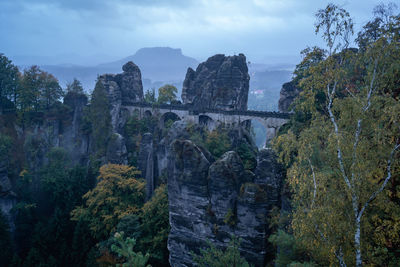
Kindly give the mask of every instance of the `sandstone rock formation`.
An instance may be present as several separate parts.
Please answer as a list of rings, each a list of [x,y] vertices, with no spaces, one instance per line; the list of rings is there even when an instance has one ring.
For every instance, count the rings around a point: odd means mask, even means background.
[[[8,159],[3,156],[5,155],[0,155],[0,211],[5,217],[9,225],[12,232],[14,231],[14,224],[11,212],[12,208],[16,205],[16,199],[17,199],[15,194],[12,190],[12,186],[8,174]]]
[[[102,74],[98,79],[103,85],[107,92],[109,101],[110,103],[111,123],[115,132],[122,133],[122,128],[126,121],[126,111],[124,106],[128,106],[133,103],[144,101],[143,94],[143,89],[140,69],[133,62],[129,61],[122,67],[123,73],[117,74]]]
[[[108,143],[107,147],[107,151],[106,155],[108,164],[109,163],[118,164],[122,164],[126,165],[128,164],[127,155],[127,151],[125,143],[124,137],[118,133],[113,133]]]
[[[143,101],[143,88],[142,83],[141,72],[138,66],[131,61],[130,61],[122,66],[123,73],[117,74],[104,74],[98,77],[103,84],[111,97],[111,101],[120,101],[122,105],[128,105],[137,102]]]
[[[72,110],[71,116],[72,120],[59,131],[61,135],[59,135],[61,140],[60,139],[59,145],[65,149],[69,154],[73,164],[83,164],[83,165],[87,162],[89,157],[90,139],[89,135],[83,132],[82,131],[83,118],[84,114],[84,109],[88,103],[88,99],[86,95],[73,93],[68,93],[64,99],[64,104],[68,105]]]
[[[183,104],[193,104],[194,108],[199,110],[207,108],[212,108],[228,110],[247,110],[247,105],[249,85],[249,78],[248,69],[245,56],[242,53],[237,56],[226,56],[222,54],[217,54],[199,65],[195,71],[189,67],[183,84],[182,95]]]
[[[208,160],[199,147],[189,140],[176,139],[171,145],[171,152],[169,158],[168,197],[169,195],[170,221],[171,229],[168,241],[168,248],[170,252],[170,266],[195,266],[190,252],[198,253],[200,248],[207,248],[207,239],[220,248],[226,247],[233,234],[243,240],[240,246],[241,254],[251,263],[257,266],[264,266],[267,251],[266,242],[268,237],[267,222],[267,217],[272,205],[276,205],[278,201],[281,179],[278,165],[271,150],[262,150],[258,155],[258,165],[255,170],[255,174],[245,169],[241,160],[237,153],[232,151],[227,152],[219,159],[213,163]]]
[[[299,88],[297,88],[293,81],[285,83],[284,83],[280,92],[280,100],[279,98],[278,108],[280,112],[287,112],[291,111],[289,107],[294,100],[299,94],[300,92]]]
[[[155,162],[154,156],[153,135],[150,133],[145,133],[142,137],[141,144],[140,142],[140,147],[138,159],[138,168],[141,172],[141,176],[146,180],[146,196],[148,200],[151,197],[155,188],[154,169],[154,160]]]

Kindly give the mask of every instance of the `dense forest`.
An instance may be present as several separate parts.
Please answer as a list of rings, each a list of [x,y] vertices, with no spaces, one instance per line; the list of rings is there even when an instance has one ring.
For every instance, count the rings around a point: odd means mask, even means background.
[[[285,172],[281,194],[281,202],[274,207],[268,218],[270,234],[266,241],[270,245],[266,266],[400,266],[400,17],[394,4],[376,6],[372,17],[355,36],[350,14],[341,7],[330,4],[316,13],[315,33],[320,35],[326,46],[305,48],[301,53],[304,59],[296,66],[291,83],[299,92],[290,107],[292,112],[289,122],[280,128],[276,136],[268,146],[274,150]],[[152,133],[153,142],[159,142],[173,126],[174,119],[168,119],[161,127],[154,117],[139,118],[137,114],[129,117],[123,129],[129,154],[127,162],[115,163],[106,156],[111,153],[109,144],[119,139],[112,131],[110,105],[106,90],[99,79],[90,96],[85,93],[79,81],[75,79],[63,89],[54,76],[34,66],[21,71],[4,55],[0,53],[0,174],[6,172],[10,181],[0,180],[2,197],[16,201],[8,214],[0,214],[0,266],[169,266],[167,241],[170,230],[167,177],[160,177],[152,195],[146,195],[146,182],[138,168],[138,152],[146,133]],[[253,171],[257,163],[255,153],[247,143],[231,143],[231,128],[222,126],[211,131],[190,124],[187,128],[191,140],[210,154],[210,158],[220,158],[226,151],[235,150],[247,171]],[[80,133],[79,144],[90,142],[88,158],[76,159],[73,152],[53,143],[53,138],[42,126],[69,127],[77,107],[83,108],[79,129],[73,129]],[[251,266],[240,254],[239,245],[241,240],[233,236],[226,251],[211,244],[197,255],[193,252],[193,260],[200,266]],[[177,89],[170,84],[158,89],[158,99],[152,91],[145,93],[144,100],[154,105],[177,103]],[[237,214],[228,214],[226,224],[235,224]]]

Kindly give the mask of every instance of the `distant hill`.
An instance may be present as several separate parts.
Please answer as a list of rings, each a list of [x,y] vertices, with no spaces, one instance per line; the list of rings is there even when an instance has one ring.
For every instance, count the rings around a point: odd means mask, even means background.
[[[114,62],[97,65],[101,68],[115,69],[117,72],[125,62],[132,61],[138,65],[142,72],[142,77],[146,79],[150,79],[153,81],[171,81],[184,80],[186,72],[188,67],[196,68],[199,63],[196,59],[183,55],[181,49],[175,49],[167,47],[155,47],[151,48],[144,48],[140,49],[133,55]]]
[[[93,66],[83,66],[70,64],[50,65],[42,65],[41,68],[51,73],[57,77],[63,87],[74,78],[80,79],[86,91],[90,92],[94,87],[97,76],[106,73],[118,73],[122,72],[122,65],[129,61],[133,61],[141,69],[143,85],[145,90],[153,88],[157,89],[167,83],[175,85],[179,90],[178,95],[179,97],[188,66],[196,69],[199,63],[196,59],[183,55],[181,49],[177,49],[166,47],[153,47],[149,48],[141,48],[135,54],[116,61],[108,62]],[[287,64],[249,63],[250,85],[250,91],[255,90],[260,90],[264,91],[264,96],[255,98],[251,93],[249,96],[249,108],[263,110],[276,110],[279,98],[279,94],[282,84],[290,80],[291,74],[294,67]]]
[[[118,73],[122,72],[122,65],[129,61],[133,61],[141,69],[144,89],[156,88],[165,83],[171,83],[180,88],[184,79],[188,67],[196,68],[198,64],[196,59],[183,55],[181,49],[177,49],[166,47],[154,47],[152,48],[143,48],[138,50],[134,55],[112,62],[105,63],[94,66],[64,65],[45,65],[41,66],[42,69],[51,73],[58,78],[62,86],[76,78],[80,80],[87,91],[93,89],[97,76],[106,73]]]

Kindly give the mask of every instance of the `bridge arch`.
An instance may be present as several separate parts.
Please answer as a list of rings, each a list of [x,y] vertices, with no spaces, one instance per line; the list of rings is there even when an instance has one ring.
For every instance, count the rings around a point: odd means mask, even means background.
[[[144,115],[145,118],[149,118],[152,117],[152,112],[149,110],[145,110]]]
[[[199,125],[206,127],[207,127],[208,130],[211,131],[215,129],[217,125],[215,121],[209,116],[207,115],[201,114],[198,119],[199,123]]]
[[[176,121],[181,120],[181,119],[176,113],[169,111],[170,112],[165,112],[165,113],[161,115],[160,122],[160,126],[163,128],[168,128],[172,123]]]
[[[271,125],[267,119],[259,117],[248,117],[240,122],[241,125],[244,126],[254,134],[254,140],[257,146],[260,147],[265,147],[266,144],[275,136],[277,129],[277,128]]]

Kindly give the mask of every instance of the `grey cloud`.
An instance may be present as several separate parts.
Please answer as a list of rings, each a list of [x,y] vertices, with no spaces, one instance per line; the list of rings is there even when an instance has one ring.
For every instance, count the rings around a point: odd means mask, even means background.
[[[40,55],[73,53],[82,55],[98,53],[107,54],[118,57],[133,54],[136,49],[147,46],[162,46],[181,47],[188,55],[204,58],[214,53],[251,53],[257,55],[277,55],[281,54],[296,55],[307,45],[314,45],[320,38],[315,36],[313,31],[314,15],[318,8],[323,8],[330,0],[169,0],[0,0],[0,36],[8,36],[0,41],[0,51],[10,54],[27,54]],[[358,25],[366,22],[372,15],[372,8],[382,0],[338,0],[337,2],[350,11]]]

